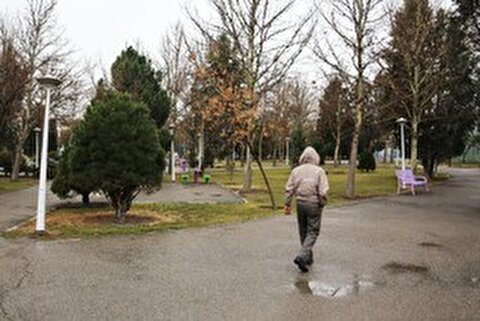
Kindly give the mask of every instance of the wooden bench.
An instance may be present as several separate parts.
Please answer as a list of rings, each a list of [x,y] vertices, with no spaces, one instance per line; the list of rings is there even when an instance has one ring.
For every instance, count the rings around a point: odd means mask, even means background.
[[[414,196],[415,194],[415,188],[418,186],[424,186],[425,191],[429,192],[428,179],[424,176],[415,176],[410,168],[405,170],[396,170],[395,172],[397,180],[397,194],[400,194],[401,190],[404,189],[409,188]]]

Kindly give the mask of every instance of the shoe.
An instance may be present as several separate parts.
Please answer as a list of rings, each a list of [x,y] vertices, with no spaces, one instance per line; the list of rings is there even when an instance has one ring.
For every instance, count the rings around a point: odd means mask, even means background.
[[[305,273],[309,271],[308,267],[307,267],[305,262],[301,259],[300,258],[296,258],[295,257],[294,262],[298,267],[301,271],[301,272]]]
[[[307,260],[305,261],[307,265],[312,265],[314,261],[313,258],[313,251],[310,250],[309,255]]]

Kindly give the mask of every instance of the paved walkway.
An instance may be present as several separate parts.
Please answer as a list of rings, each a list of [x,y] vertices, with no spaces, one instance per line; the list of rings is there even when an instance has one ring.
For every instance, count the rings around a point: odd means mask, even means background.
[[[198,203],[239,203],[244,202],[242,198],[230,190],[215,184],[184,185],[178,184],[164,184],[160,190],[150,194],[142,193],[135,199],[134,203],[169,203],[173,202]],[[0,194],[0,232],[5,229],[34,216],[36,210],[38,187],[37,186],[25,190],[3,194]],[[80,197],[66,200],[61,200],[52,193],[50,191],[47,195],[47,203],[49,207],[70,204],[78,204],[82,201]],[[100,195],[95,195],[91,197],[91,202],[105,202],[105,198]]]
[[[228,226],[155,233],[149,235],[48,242],[27,239],[13,240],[0,239],[0,320],[238,320],[422,320],[480,320],[480,170],[455,170],[453,179],[426,194],[372,200],[349,206],[326,209],[320,240],[315,249],[316,262],[311,272],[300,274],[290,261],[298,248],[295,217],[277,217]]]

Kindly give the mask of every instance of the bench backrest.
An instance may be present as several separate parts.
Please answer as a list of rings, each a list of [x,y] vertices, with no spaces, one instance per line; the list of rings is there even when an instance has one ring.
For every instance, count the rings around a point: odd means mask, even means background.
[[[412,170],[411,169],[408,169],[404,170],[398,170],[394,171],[396,172],[397,179],[405,183],[414,182],[415,180],[415,175],[414,175]]]

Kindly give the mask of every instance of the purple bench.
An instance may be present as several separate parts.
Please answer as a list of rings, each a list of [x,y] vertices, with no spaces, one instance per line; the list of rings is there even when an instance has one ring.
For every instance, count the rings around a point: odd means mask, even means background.
[[[415,176],[410,168],[405,170],[396,170],[395,172],[397,179],[397,194],[400,194],[401,190],[404,189],[409,188],[414,196],[415,194],[415,188],[418,186],[424,186],[425,191],[429,191],[428,181],[426,177],[422,176]]]

